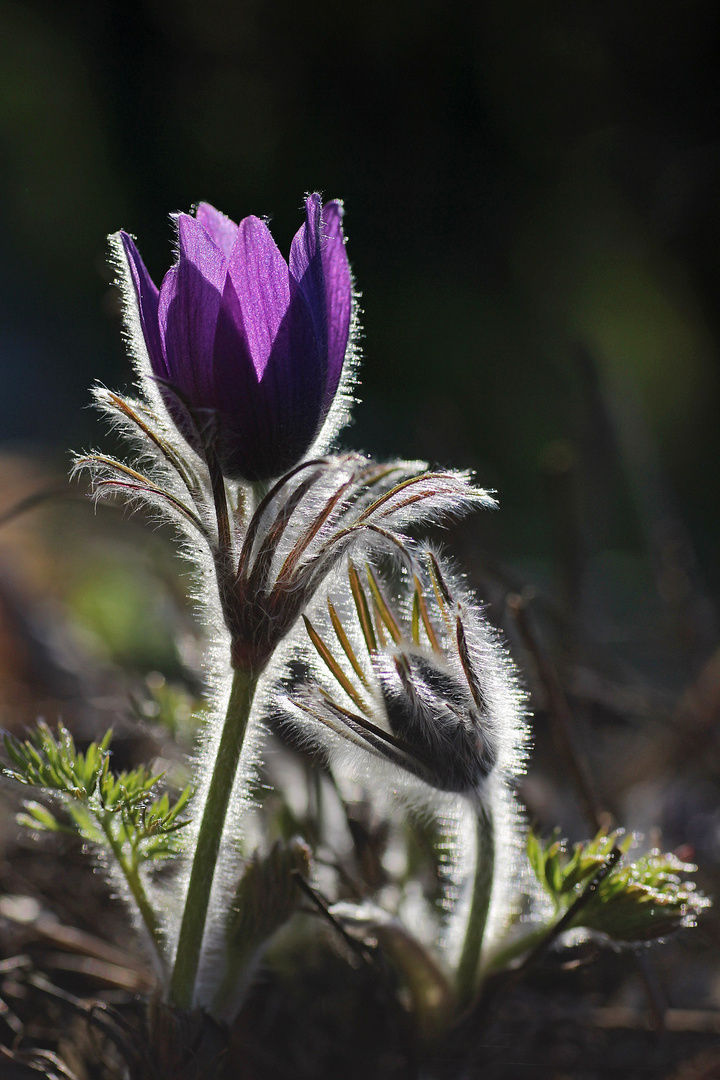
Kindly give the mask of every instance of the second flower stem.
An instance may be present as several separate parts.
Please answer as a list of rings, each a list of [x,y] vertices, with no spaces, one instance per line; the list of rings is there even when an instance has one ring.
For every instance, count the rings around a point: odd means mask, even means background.
[[[465,1004],[472,1000],[477,987],[481,953],[492,893],[495,865],[495,832],[491,809],[481,806],[478,810],[476,830],[476,861],[466,931],[457,973],[457,987],[460,1003]]]
[[[215,870],[228,809],[258,678],[257,673],[237,668],[234,673],[223,729],[206,798],[188,885],[170,988],[170,1002],[178,1007],[188,1009],[192,1007],[195,987]]]

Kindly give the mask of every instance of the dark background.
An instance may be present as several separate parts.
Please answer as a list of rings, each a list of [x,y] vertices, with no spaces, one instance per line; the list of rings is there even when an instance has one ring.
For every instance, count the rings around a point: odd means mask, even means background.
[[[420,454],[446,465],[476,467],[482,483],[498,489],[503,512],[489,529],[502,556],[546,560],[554,539],[542,474],[580,462],[593,548],[632,551],[642,545],[628,440],[641,437],[700,554],[705,571],[717,586],[716,537],[719,522],[718,309],[720,266],[717,5],[710,1],[626,3],[414,3],[122,2],[0,3],[0,437],[7,448],[31,444],[58,451],[94,438],[86,387],[96,379],[121,388],[129,379],[107,277],[105,235],[123,226],[134,234],[158,282],[172,259],[169,214],[206,198],[235,218],[268,214],[283,251],[298,226],[303,192],[314,189],[346,201],[350,257],[363,298],[362,402],[348,440],[378,454]],[[597,459],[609,449],[588,384],[588,363],[614,423],[624,424],[618,472]],[[609,398],[626,406],[620,422]]]
[[[710,891],[720,888],[720,655],[718,651],[720,422],[718,363],[720,347],[720,9],[714,0],[557,2],[416,3],[166,2],[0,2],[0,511],[67,470],[67,450],[104,442],[87,391],[95,379],[120,390],[131,383],[104,237],[122,227],[133,233],[157,283],[173,260],[170,214],[205,198],[231,216],[268,215],[283,252],[299,225],[306,190],[345,199],[348,249],[363,302],[361,400],[343,445],[476,471],[480,483],[498,491],[501,508],[449,538],[510,638],[534,695],[536,755],[522,798],[546,827],[559,822],[572,837],[588,833],[549,735],[547,699],[503,605],[509,590],[530,598],[541,641],[560,673],[604,805],[621,823],[652,831],[700,862]],[[172,679],[201,666],[179,580],[167,567],[164,537],[144,532],[139,521],[93,517],[77,503],[54,515],[14,524],[0,536],[0,720],[47,715],[72,714],[73,693],[86,719],[125,708],[126,690],[96,698],[79,688],[88,656],[142,674],[157,667]],[[675,996],[687,1006],[718,998],[707,938],[697,934],[699,958]],[[27,630],[26,653],[18,653],[18,625]],[[68,625],[74,626],[73,663],[67,659]],[[58,676],[74,663],[74,684]]]

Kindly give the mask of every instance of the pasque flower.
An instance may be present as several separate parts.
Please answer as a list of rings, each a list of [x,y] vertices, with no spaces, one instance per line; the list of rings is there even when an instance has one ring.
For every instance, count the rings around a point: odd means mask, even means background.
[[[112,239],[121,265],[128,337],[139,378],[140,395],[128,398],[99,386],[94,393],[101,410],[141,449],[141,459],[129,463],[98,452],[78,457],[75,468],[91,470],[95,497],[114,494],[146,504],[179,527],[186,555],[198,570],[198,597],[207,613],[215,675],[215,707],[206,714],[195,801],[197,812],[185,835],[186,891],[166,938],[175,948],[168,990],[170,1002],[183,1009],[216,1002],[218,962],[226,913],[236,904],[224,888],[232,879],[243,817],[229,808],[248,804],[260,753],[259,709],[279,710],[278,672],[299,646],[300,618],[351,551],[368,558],[376,549],[411,556],[401,531],[462,514],[493,501],[463,473],[432,472],[420,461],[375,462],[360,454],[326,454],[346,408],[352,314],[352,284],[341,227],[341,205],[312,195],[306,201],[307,220],[294,239],[286,264],[263,221],[250,216],[237,225],[205,203],[193,215],[177,215],[178,258],[157,289],[129,235],[120,232]],[[406,675],[423,683],[423,700],[410,711],[395,667],[379,674],[387,721],[398,733],[380,744],[359,740],[436,794],[483,786],[494,766],[493,747],[479,728],[474,740],[474,702],[439,660],[441,687],[426,649],[410,650]],[[428,767],[437,705],[440,725],[470,748],[470,765],[459,775],[445,742],[442,769]],[[269,481],[266,491],[244,492],[226,480]],[[449,718],[437,699],[449,686],[457,700]],[[404,745],[400,761],[387,749],[393,740]]]
[[[119,234],[134,290],[138,316],[152,371],[173,421],[191,446],[204,457],[214,453],[227,478],[258,481],[281,475],[302,459],[317,437],[338,390],[349,341],[352,307],[352,283],[341,226],[342,206],[337,200],[322,205],[319,194],[306,199],[306,221],[293,240],[288,264],[280,252],[265,221],[251,215],[237,225],[207,203],[199,203],[195,215],[177,214],[178,258],[157,290],[129,234]]]

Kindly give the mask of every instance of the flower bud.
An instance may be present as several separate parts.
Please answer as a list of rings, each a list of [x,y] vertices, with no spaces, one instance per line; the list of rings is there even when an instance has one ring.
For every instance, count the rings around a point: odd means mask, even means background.
[[[327,616],[318,603],[305,621],[310,640],[323,665],[315,667],[316,678],[288,701],[290,713],[319,745],[326,747],[333,762],[343,758],[343,741],[396,768],[396,782],[417,792],[440,791],[482,803],[492,775],[501,783],[520,768],[525,731],[519,694],[512,670],[498,642],[464,593],[449,591],[439,562],[429,554],[424,584],[414,571],[404,579],[413,591],[391,604],[371,566],[366,566],[367,589],[353,563],[349,564],[348,591],[327,602]]]
[[[405,652],[394,660],[384,656],[374,667],[391,732],[410,748],[420,762],[425,762],[431,770],[434,786],[441,790],[458,794],[467,794],[477,790],[493,769],[497,759],[492,732],[476,705],[467,687],[454,673],[443,668],[436,658],[419,653]]]
[[[129,282],[129,324],[139,324],[153,374],[172,419],[187,442],[203,457],[214,453],[226,478],[260,482],[283,474],[301,460],[316,440],[338,391],[349,340],[352,309],[352,282],[343,240],[341,203],[335,200],[322,206],[319,194],[306,198],[306,221],[293,239],[288,266],[264,221],[251,215],[237,225],[207,203],[199,203],[195,216],[177,214],[178,261],[166,274],[159,291],[151,279],[132,239],[124,231],[117,235]]]

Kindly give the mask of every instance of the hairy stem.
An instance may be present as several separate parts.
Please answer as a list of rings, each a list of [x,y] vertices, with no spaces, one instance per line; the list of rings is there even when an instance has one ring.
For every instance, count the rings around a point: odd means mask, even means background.
[[[170,989],[170,1000],[172,1004],[185,1009],[192,1007],[194,992],[214,875],[229,803],[235,779],[258,677],[257,673],[242,669],[235,669],[225,721],[204,808],[188,885]]]
[[[128,858],[112,832],[109,821],[104,814],[99,820],[103,832],[122,872],[148,934],[160,966],[161,971],[165,971],[167,958],[164,949],[163,935],[156,914],[147,897],[136,863]]]
[[[494,876],[495,850],[495,834],[492,813],[489,807],[480,806],[477,813],[476,836],[476,857],[471,899],[466,931],[457,972],[457,986],[460,1003],[469,1003],[477,988],[482,947],[491,898]]]

